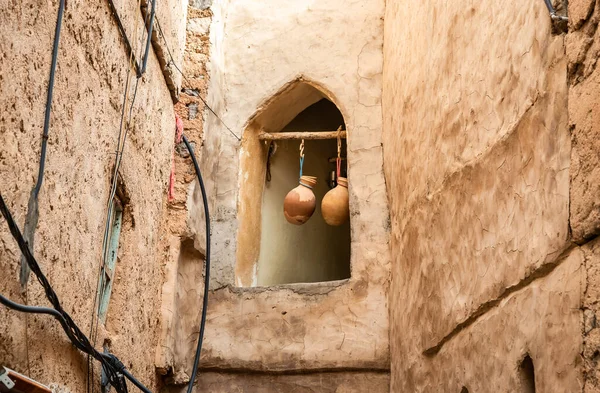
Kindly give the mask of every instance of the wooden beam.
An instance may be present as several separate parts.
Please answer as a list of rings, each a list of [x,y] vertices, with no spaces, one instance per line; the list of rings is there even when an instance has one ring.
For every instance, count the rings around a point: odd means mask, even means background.
[[[259,140],[302,140],[300,139],[311,140],[336,139],[338,135],[338,131],[312,131],[308,132],[289,132],[267,133],[263,132],[258,135]],[[339,134],[342,139],[346,139],[346,131],[341,131]]]

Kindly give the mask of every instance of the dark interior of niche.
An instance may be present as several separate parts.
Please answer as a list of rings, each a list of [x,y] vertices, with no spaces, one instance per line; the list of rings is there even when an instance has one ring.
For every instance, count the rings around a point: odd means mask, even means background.
[[[529,355],[526,355],[519,365],[519,376],[521,388],[521,392],[526,393],[536,393],[534,363]]]
[[[317,183],[312,189],[317,201],[313,215],[304,225],[298,226],[287,223],[283,215],[283,203],[288,192],[298,186],[300,139],[283,140],[270,143],[267,159],[265,182],[262,198],[260,239],[261,243],[257,267],[257,283],[260,287],[294,283],[304,283],[323,282],[347,279],[351,277],[350,264],[351,241],[349,220],[338,226],[328,226],[322,216],[321,203],[325,196],[336,184],[337,139],[333,139],[305,140],[304,148],[305,158],[303,165],[303,174],[317,177]],[[322,99],[300,112],[281,132],[334,131],[341,127],[345,129],[344,119],[338,108],[330,100]],[[347,177],[346,140],[342,138],[340,153],[342,158],[340,176]]]
[[[318,131],[336,131],[341,124],[342,130],[346,129],[343,117],[341,113],[334,103],[324,98],[307,108],[299,114],[280,131],[285,132]]]
[[[463,386],[460,392],[461,393],[469,393],[469,390],[464,386]]]
[[[122,224],[123,222],[122,230],[135,229],[135,221],[131,204],[130,203],[131,199],[129,191],[125,185],[123,178],[119,172],[117,179],[117,186],[115,192],[115,197],[118,202],[119,206],[119,210],[122,211]]]

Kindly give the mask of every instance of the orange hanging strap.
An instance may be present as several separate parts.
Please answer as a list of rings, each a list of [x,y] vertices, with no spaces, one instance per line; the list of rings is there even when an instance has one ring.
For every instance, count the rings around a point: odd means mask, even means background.
[[[337,177],[340,177],[341,173],[341,134],[342,126],[340,126],[337,131],[337,149],[336,170]]]

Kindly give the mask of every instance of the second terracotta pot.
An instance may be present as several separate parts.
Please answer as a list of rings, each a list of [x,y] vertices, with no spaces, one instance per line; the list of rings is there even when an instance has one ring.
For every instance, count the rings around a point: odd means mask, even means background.
[[[325,221],[328,225],[335,226],[341,225],[347,221],[349,216],[349,205],[348,182],[346,178],[342,177],[338,177],[337,182],[337,186],[328,192],[324,197],[322,201],[321,210],[322,215]]]

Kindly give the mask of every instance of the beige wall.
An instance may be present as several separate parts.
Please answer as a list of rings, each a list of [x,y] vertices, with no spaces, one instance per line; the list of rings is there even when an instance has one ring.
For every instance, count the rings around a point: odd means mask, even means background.
[[[569,93],[568,111],[572,142],[570,177],[570,215],[569,219],[573,240],[581,246],[585,256],[583,264],[587,275],[581,308],[583,312],[583,349],[582,354],[584,374],[583,391],[587,393],[600,393],[600,382],[597,363],[600,350],[600,331],[598,327],[597,318],[599,310],[598,301],[600,294],[600,244],[597,238],[600,231],[600,71],[597,66],[597,61],[600,50],[600,39],[597,28],[600,17],[600,8],[596,2],[589,0],[570,0],[569,5],[569,33],[565,38],[566,47]]]
[[[40,195],[40,214],[34,253],[65,308],[84,332],[88,333],[98,276],[107,199],[117,137],[128,57],[107,3],[69,0],[66,7],[60,44],[44,183]],[[155,350],[159,311],[156,306],[163,272],[157,249],[160,225],[169,174],[174,131],[174,113],[172,100],[156,54],[151,47],[147,73],[140,82],[133,111],[133,121],[125,149],[120,173],[130,200],[126,211],[118,262],[106,326],[99,329],[98,347],[106,340],[132,373],[153,390],[157,387],[152,354]],[[47,84],[58,2],[21,1],[5,2],[0,20],[0,128],[0,189],[19,225],[24,223],[28,197],[37,175]],[[86,384],[86,358],[71,345],[59,325],[49,316],[26,316],[0,306],[0,363],[28,375],[42,383],[63,387],[66,391],[84,392]],[[0,226],[0,293],[18,302],[25,302],[18,285],[19,252],[3,220]],[[128,9],[121,16],[131,35],[136,17],[141,31],[142,17],[134,2],[119,5]],[[39,285],[32,276],[26,302],[31,305],[48,305]],[[166,32],[177,30],[159,10],[157,16]],[[181,51],[182,42],[172,41],[170,47],[175,56]],[[99,370],[96,366],[94,382],[99,383]],[[178,7],[175,0],[168,7]]]
[[[271,0],[266,2],[244,1],[220,1],[214,3],[211,30],[210,76],[208,103],[235,134],[246,137],[264,110],[279,97],[300,85],[316,91],[315,100],[288,111],[291,119],[306,107],[322,97],[330,98],[341,110],[349,133],[348,142],[351,218],[351,262],[352,276],[349,280],[322,284],[300,284],[275,287],[239,288],[235,273],[242,203],[240,189],[251,168],[239,165],[243,156],[250,154],[214,115],[207,113],[202,150],[202,166],[211,203],[213,251],[213,276],[204,354],[200,367],[242,371],[314,371],[326,369],[387,370],[389,363],[386,295],[389,276],[388,219],[384,179],[382,169],[380,93],[383,2],[302,1],[293,3]],[[198,213],[200,205],[191,210]]]
[[[196,174],[184,143],[180,142],[175,148],[173,158],[175,177],[172,199],[168,202],[161,229],[160,259],[165,262],[165,274],[161,292],[160,315],[160,337],[156,353],[156,363],[157,369],[167,383],[186,383],[189,379],[196,347],[197,334],[200,318],[200,303],[202,299],[205,250],[205,238],[203,232],[198,236],[197,227],[204,228],[205,222],[201,204],[202,200],[199,189],[196,185]],[[177,64],[186,76],[182,83],[182,88],[175,110],[182,120],[185,134],[197,152],[202,140],[202,132],[205,109],[202,101],[206,96],[208,77],[206,70],[206,62],[209,50],[208,37],[212,13],[204,1],[191,1],[187,9],[187,24],[173,17],[179,27],[183,27],[186,32],[186,45],[182,63]],[[192,215],[190,206],[196,206]]]
[[[596,2],[588,0],[573,0],[569,2],[570,22],[570,32],[566,38],[566,53],[568,61],[569,103],[569,125],[572,131],[572,149],[570,222],[574,240],[580,244],[600,234],[600,93],[600,70],[596,67],[600,46],[600,40],[596,27],[600,18],[600,8]]]
[[[550,18],[543,2],[486,2],[470,5],[457,1],[431,3],[388,1],[385,15],[383,98],[384,130],[384,165],[390,198],[393,264],[390,297],[392,372],[392,392],[459,392],[463,384],[471,391],[514,391],[518,386],[517,365],[528,352],[536,368],[537,392],[574,391],[581,388],[580,354],[581,349],[580,322],[581,253],[569,240],[569,190],[570,138],[567,121],[567,93],[564,36],[551,34]]]
[[[299,141],[277,142],[277,149],[271,160],[271,182],[265,182],[262,205],[262,220],[260,254],[257,264],[258,272],[257,276],[258,286],[263,286],[299,282],[312,282],[329,281],[350,278],[350,223],[335,227],[326,224],[321,213],[321,202],[324,196],[330,189],[328,183],[330,173],[335,165],[328,162],[329,157],[335,157],[337,153],[337,140],[306,140],[305,145],[305,161],[303,174],[318,177],[318,183],[313,189],[317,203],[316,210],[308,222],[301,226],[292,225],[287,222],[283,214],[283,202],[286,195],[290,190],[298,186],[299,162]]]

